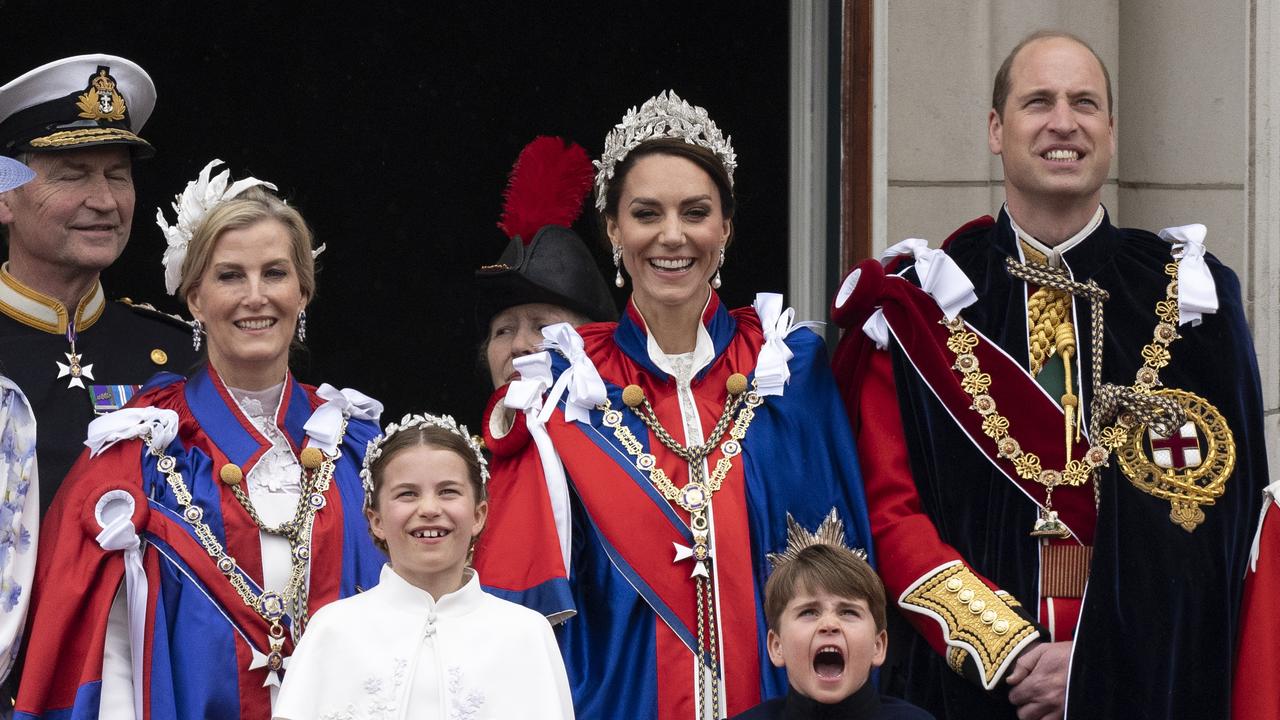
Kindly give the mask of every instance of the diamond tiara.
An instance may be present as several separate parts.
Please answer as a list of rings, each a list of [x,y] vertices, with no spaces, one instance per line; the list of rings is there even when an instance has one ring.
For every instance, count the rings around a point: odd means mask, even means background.
[[[736,164],[736,155],[729,138],[724,136],[703,107],[691,105],[672,91],[665,91],[644,102],[638,110],[633,106],[607,136],[601,159],[593,163],[597,169],[595,181],[597,211],[604,212],[609,182],[614,178],[616,166],[633,150],[646,141],[665,138],[678,139],[710,150],[724,166],[731,188]]]

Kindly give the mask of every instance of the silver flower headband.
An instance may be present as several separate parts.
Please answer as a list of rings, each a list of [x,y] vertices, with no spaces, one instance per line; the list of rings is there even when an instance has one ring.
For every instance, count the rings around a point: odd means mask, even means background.
[[[767,559],[774,570],[788,562],[795,560],[801,551],[810,546],[824,544],[849,553],[865,562],[867,557],[866,550],[850,548],[846,543],[845,530],[836,510],[834,507],[814,532],[809,532],[788,513],[787,518],[788,533],[786,546],[782,553],[767,553]]]
[[[196,179],[188,183],[183,192],[177,195],[172,205],[177,221],[171,226],[166,222],[162,208],[157,209],[156,222],[163,232],[168,246],[162,258],[165,274],[166,291],[171,295],[175,294],[182,282],[181,269],[195,230],[207,213],[220,203],[234,198],[251,187],[262,186],[274,191],[278,190],[277,186],[270,182],[250,177],[229,184],[230,176],[229,168],[211,177],[212,168],[225,164],[220,160],[214,159],[203,168]],[[318,256],[326,247],[322,245],[312,251],[313,258]]]
[[[466,426],[458,423],[451,415],[407,414],[398,422],[387,425],[383,433],[368,442],[360,474],[365,494],[365,507],[373,507],[373,481],[370,467],[382,454],[382,449],[386,442],[397,433],[424,425],[428,425],[441,428],[462,438],[474,453],[479,464],[482,485],[487,485],[489,478],[488,467],[481,444],[471,436]]]
[[[673,91],[665,91],[643,103],[638,112],[634,106],[606,137],[604,149],[600,160],[593,162],[597,170],[595,181],[597,211],[604,212],[609,181],[614,178],[616,166],[635,148],[646,141],[663,138],[681,139],[687,143],[703,147],[715,154],[725,168],[731,188],[736,164],[736,156],[729,137],[724,136],[702,107],[694,106],[683,100]]]

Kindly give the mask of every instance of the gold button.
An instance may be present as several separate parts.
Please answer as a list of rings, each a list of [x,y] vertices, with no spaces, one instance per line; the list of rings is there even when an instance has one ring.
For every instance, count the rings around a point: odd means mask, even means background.
[[[150,351],[150,360],[156,365],[162,365],[166,364],[168,360],[168,356],[166,352],[159,348],[157,348]]]
[[[958,592],[963,586],[962,582],[959,578],[953,577],[946,582],[946,589],[952,592]]]
[[[958,598],[961,602],[966,603],[970,602],[974,597],[975,592],[971,589],[966,588],[959,593]]]
[[[978,599],[969,604],[969,608],[970,612],[975,615],[979,615],[985,610],[986,606],[985,601]]]
[[[726,389],[730,395],[738,395],[746,391],[747,387],[747,378],[742,373],[733,373],[727,378],[726,385]]]
[[[1010,630],[1009,624],[1006,620],[997,620],[993,625],[993,631],[998,635],[1004,635]]]
[[[644,400],[644,394],[642,389],[637,385],[632,384],[625,387],[621,398],[626,406],[633,408],[640,406]]]
[[[997,618],[997,613],[992,610],[987,610],[981,614],[981,621],[985,624],[992,624]]]
[[[232,463],[226,463],[220,470],[220,479],[225,483],[229,485],[237,485],[243,481],[243,472],[240,467]]]
[[[315,447],[307,447],[302,450],[299,459],[304,468],[311,469],[316,469],[320,466],[324,458],[322,451]]]

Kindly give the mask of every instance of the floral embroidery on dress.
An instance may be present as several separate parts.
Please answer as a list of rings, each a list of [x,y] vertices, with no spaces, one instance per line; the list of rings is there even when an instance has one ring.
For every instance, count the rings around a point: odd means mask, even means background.
[[[38,487],[36,459],[36,423],[26,399],[12,382],[0,375],[0,611],[0,677],[7,676],[15,662],[23,637],[23,623],[28,608],[30,579],[34,576],[35,544],[31,526],[37,517],[34,496],[30,495],[34,481]]]
[[[0,467],[4,467],[6,477],[2,478],[3,493],[0,497],[0,605],[4,612],[11,612],[18,604],[23,588],[13,577],[10,567],[11,556],[26,553],[32,546],[31,534],[23,521],[23,510],[31,484],[31,471],[34,466],[35,450],[34,423],[29,424],[21,421],[23,416],[16,404],[24,402],[15,392],[5,392],[0,417],[9,418],[0,437]]]
[[[475,720],[481,708],[485,702],[485,696],[479,689],[464,689],[461,667],[453,666],[448,669],[449,680],[448,685],[448,690],[450,698],[450,711],[449,720]]]
[[[389,720],[397,715],[397,703],[401,687],[405,681],[407,661],[401,658],[395,658],[392,662],[392,671],[389,679],[375,675],[368,676],[362,686],[366,696],[363,709],[357,709],[356,703],[349,703],[345,709],[325,713],[320,716],[320,720]]]

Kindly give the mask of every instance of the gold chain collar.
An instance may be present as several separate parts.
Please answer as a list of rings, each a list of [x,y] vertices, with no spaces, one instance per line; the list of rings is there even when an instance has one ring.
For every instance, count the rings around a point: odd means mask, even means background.
[[[657,463],[654,454],[644,452],[643,445],[631,430],[623,424],[623,412],[613,409],[608,399],[596,408],[604,413],[603,424],[612,429],[616,439],[634,459],[635,466],[647,475],[650,482],[666,499],[689,512],[694,544],[692,548],[677,548],[676,561],[691,559],[696,563],[692,575],[695,581],[698,652],[697,693],[699,698],[706,698],[705,685],[707,670],[711,676],[711,717],[719,717],[719,640],[714,619],[715,605],[707,564],[712,560],[708,513],[713,497],[721,488],[732,466],[732,458],[742,453],[742,444],[755,413],[764,400],[754,388],[749,391],[746,376],[736,372],[725,381],[728,392],[723,412],[705,442],[700,445],[688,446],[678,443],[659,421],[650,403],[639,386],[630,384],[623,390],[622,401],[654,434],[662,444],[689,464],[689,482],[679,488]],[[704,462],[718,445],[722,453],[709,478],[704,479]],[[721,442],[727,428],[729,438]]]
[[[292,609],[295,638],[300,637],[307,622],[309,599],[306,578],[316,513],[326,505],[324,494],[330,487],[338,455],[328,457],[316,447],[303,450],[304,480],[296,516],[281,526],[292,528],[288,534],[266,527],[238,486],[243,476],[238,466],[227,464],[219,474],[261,530],[286,537],[291,546],[291,570],[283,595],[267,590],[257,594],[246,579],[246,574],[226,551],[209,525],[203,521],[203,509],[193,503],[193,497],[173,457],[148,445],[149,452],[157,458],[157,467],[165,476],[178,504],[182,518],[188,523],[209,555],[245,604],[260,615],[269,624],[268,639],[267,669],[274,673],[284,666],[283,648],[285,633],[282,621],[288,607]],[[344,418],[340,437],[345,436],[346,422]]]
[[[982,432],[995,442],[998,456],[1010,461],[1020,478],[1037,482],[1046,488],[1045,500],[1031,534],[1038,537],[1068,537],[1071,533],[1052,508],[1052,491],[1059,485],[1078,486],[1093,478],[1095,485],[1095,505],[1098,501],[1097,469],[1108,463],[1111,453],[1125,444],[1135,426],[1154,422],[1149,413],[1119,408],[1130,404],[1116,391],[1105,392],[1105,404],[1115,418],[1115,423],[1104,428],[1095,436],[1082,461],[1070,458],[1063,469],[1044,468],[1039,455],[1022,449],[1021,444],[1011,435],[1009,420],[998,412],[995,399],[987,393],[993,380],[988,373],[981,372],[978,359],[972,352],[979,342],[978,335],[968,329],[958,314],[953,321],[940,321],[950,332],[946,345],[956,355],[953,367],[961,373],[961,387],[973,399],[970,408],[983,416]],[[1156,303],[1156,315],[1160,321],[1155,327],[1152,340],[1140,351],[1145,363],[1137,372],[1131,391],[1132,395],[1149,397],[1159,383],[1159,373],[1171,360],[1169,345],[1178,338],[1177,263],[1168,263],[1163,270],[1171,279],[1166,290],[1166,298]],[[1095,394],[1103,395],[1103,387],[1100,382],[1102,355],[1101,300],[1093,302],[1093,370]],[[1094,412],[1095,428],[1099,425],[1100,413]]]

